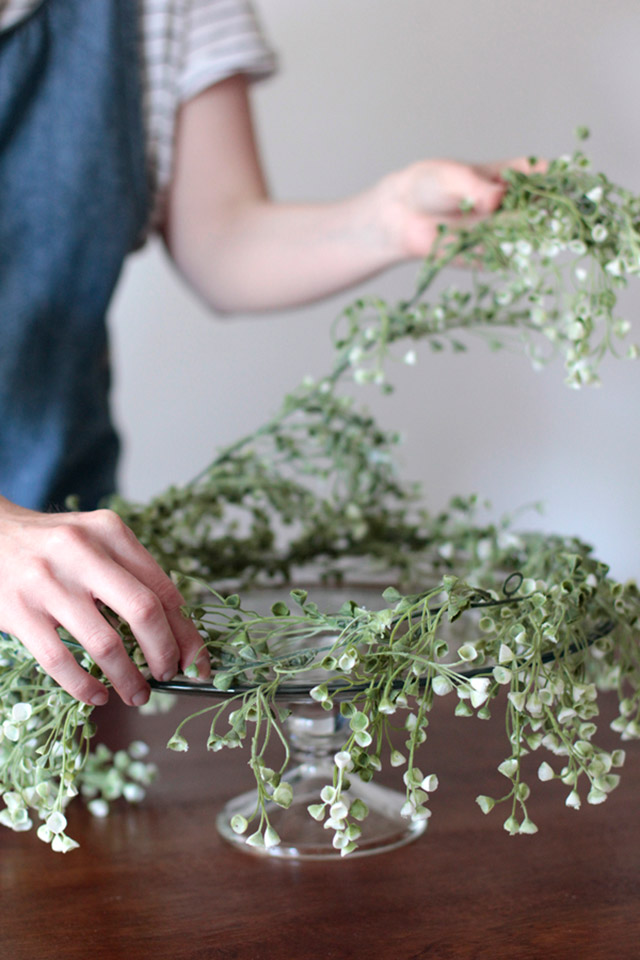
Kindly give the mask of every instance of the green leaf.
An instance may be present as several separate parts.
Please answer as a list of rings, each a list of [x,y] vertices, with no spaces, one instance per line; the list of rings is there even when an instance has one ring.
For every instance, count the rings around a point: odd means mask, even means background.
[[[276,601],[271,608],[271,612],[274,616],[281,617],[285,617],[290,616],[290,610],[288,606],[282,601]]]
[[[395,603],[402,599],[402,596],[398,590],[393,586],[389,586],[384,590],[382,594],[382,598],[389,603]]]

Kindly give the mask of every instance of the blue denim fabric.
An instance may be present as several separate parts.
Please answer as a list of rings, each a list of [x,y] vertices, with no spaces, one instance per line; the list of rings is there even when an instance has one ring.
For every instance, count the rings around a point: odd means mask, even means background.
[[[109,361],[105,314],[125,257],[136,244],[146,222],[149,207],[140,75],[138,4],[133,0],[45,0],[31,16],[0,35],[0,492],[13,501],[37,509],[61,506],[68,494],[77,494],[82,508],[89,509],[114,490],[118,440],[109,412]]]

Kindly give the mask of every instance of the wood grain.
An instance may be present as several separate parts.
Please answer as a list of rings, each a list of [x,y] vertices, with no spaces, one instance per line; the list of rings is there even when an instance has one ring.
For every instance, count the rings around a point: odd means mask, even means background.
[[[121,747],[137,736],[152,744],[162,775],[141,806],[116,805],[109,820],[94,820],[78,802],[69,807],[70,833],[82,843],[81,849],[65,855],[54,854],[33,835],[0,832],[0,876],[1,898],[0,957],[4,960],[116,960],[395,960],[633,960],[640,957],[640,748],[630,744],[620,787],[603,806],[566,809],[562,785],[536,782],[535,770],[542,757],[533,756],[528,778],[533,790],[530,813],[541,830],[535,837],[508,837],[502,829],[502,810],[484,817],[473,801],[477,792],[496,793],[503,783],[495,768],[504,757],[504,732],[498,720],[453,719],[452,704],[443,699],[435,708],[420,767],[439,775],[440,786],[432,801],[433,817],[426,835],[410,846],[384,855],[329,863],[268,862],[228,847],[215,832],[215,813],[226,799],[252,784],[242,751],[207,754],[203,748],[205,724],[194,725],[189,754],[174,754],[162,749],[176,722],[176,715],[148,719],[124,708],[103,714],[103,738]],[[610,701],[603,712],[601,739],[612,746],[619,743],[603,722],[613,716]],[[399,782],[397,770],[386,781]]]

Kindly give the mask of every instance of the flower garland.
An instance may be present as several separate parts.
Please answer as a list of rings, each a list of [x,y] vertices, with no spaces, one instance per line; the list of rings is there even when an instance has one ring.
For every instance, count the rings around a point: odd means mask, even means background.
[[[509,784],[502,798],[477,797],[483,812],[506,803],[505,829],[511,834],[536,832],[525,805],[531,788],[522,778],[522,756],[543,747],[561,760],[540,762],[539,780],[559,779],[568,787],[567,804],[600,803],[616,785],[625,751],[607,752],[595,744],[598,690],[617,689],[621,710],[613,726],[625,740],[640,736],[640,595],[635,585],[615,583],[587,545],[576,539],[513,532],[510,523],[480,524],[474,499],[453,498],[449,510],[434,516],[421,506],[420,491],[399,481],[393,455],[399,436],[384,430],[340,388],[351,380],[391,390],[384,367],[397,341],[426,339],[434,349],[466,350],[465,332],[479,333],[497,348],[516,338],[536,366],[561,353],[570,387],[594,384],[604,355],[636,357],[636,346],[624,347],[629,324],[614,314],[618,293],[640,269],[640,199],[594,172],[579,149],[553,162],[545,173],[508,173],[509,186],[502,208],[488,220],[454,234],[442,230],[410,299],[394,306],[374,298],[361,299],[345,310],[335,328],[336,364],[320,381],[305,380],[264,427],[220,452],[208,468],[183,488],[172,487],[143,506],[114,498],[111,503],[165,569],[183,577],[189,608],[212,658],[214,686],[225,698],[211,706],[210,750],[251,741],[251,764],[258,788],[258,802],[247,844],[271,846],[279,841],[266,813],[269,801],[287,808],[293,797],[284,776],[289,754],[281,729],[287,713],[277,700],[283,685],[322,667],[333,679],[314,686],[311,696],[329,710],[337,695],[350,732],[335,758],[334,775],[309,813],[333,830],[335,847],[345,854],[355,850],[367,809],[345,793],[349,775],[369,779],[380,769],[389,744],[391,766],[405,766],[406,816],[418,821],[429,816],[428,800],[438,778],[417,768],[417,750],[425,738],[434,697],[453,695],[458,716],[486,716],[504,689],[509,754],[498,768]],[[140,742],[114,754],[102,746],[92,751],[92,707],[76,702],[46,675],[18,639],[3,634],[0,645],[0,822],[16,830],[29,830],[39,818],[38,836],[61,852],[77,845],[66,833],[66,806],[81,791],[99,816],[117,796],[137,802],[155,773]],[[311,567],[322,581],[347,580],[354,567],[398,585],[381,593],[380,609],[367,610],[355,596],[338,611],[322,611],[309,593],[296,588],[266,615],[252,611],[241,595],[250,582],[290,584]],[[471,267],[471,289],[448,288],[432,297],[434,280],[455,260]],[[265,748],[272,735],[282,738],[284,762],[277,772],[266,765]],[[104,680],[99,669],[73,637],[59,632],[82,666]],[[114,618],[124,643],[137,665],[147,666],[126,624]],[[462,645],[451,643],[448,624],[467,617],[473,625]],[[167,746],[185,750],[182,722]],[[232,827],[245,834],[250,822],[240,816]],[[402,355],[408,364],[416,361],[411,346]]]

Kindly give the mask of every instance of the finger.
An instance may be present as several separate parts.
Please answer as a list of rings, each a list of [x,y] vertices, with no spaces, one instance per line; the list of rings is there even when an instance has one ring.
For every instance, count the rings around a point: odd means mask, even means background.
[[[100,591],[92,590],[93,595],[127,620],[146,657],[154,678],[165,680],[176,673],[180,664],[185,669],[196,658],[201,677],[208,675],[208,658],[202,648],[202,641],[193,623],[183,616],[181,610],[184,600],[171,580],[137,539],[133,533],[113,511],[99,510],[83,516],[82,519],[93,543],[98,545],[95,558],[88,557],[88,564],[99,562],[88,578],[85,573],[85,584],[100,583]],[[110,565],[108,575],[104,568],[105,564]]]
[[[419,209],[429,215],[440,218],[447,218],[458,215],[464,205],[480,213],[488,213],[499,206],[505,191],[505,184],[487,175],[479,168],[455,162],[449,162],[439,165],[434,169],[432,164],[416,167],[419,176],[417,200]]]
[[[167,617],[180,651],[180,666],[183,671],[195,661],[198,669],[198,675],[203,679],[209,677],[211,671],[210,658],[203,639],[191,620],[183,614],[182,608],[185,602],[176,587],[177,601],[171,601],[170,606],[165,607]],[[177,607],[172,604],[177,603]]]
[[[92,598],[103,603],[128,623],[133,635],[143,652],[151,673],[157,680],[168,680],[177,672],[180,659],[180,649],[159,597],[132,574],[117,563],[104,559],[100,565],[100,570],[87,570],[89,583],[98,583],[99,587],[92,591]]]
[[[109,698],[108,690],[95,677],[91,677],[78,663],[72,654],[63,643],[57,633],[53,622],[46,617],[25,618],[16,631],[23,645],[32,655],[48,675],[74,698],[84,703],[100,706],[105,705]]]
[[[461,225],[465,226],[467,221],[474,222],[472,217],[475,213],[477,219],[494,211],[499,207],[503,199],[506,188],[504,181],[482,175],[476,168],[469,168],[467,175],[459,186],[459,196],[462,203],[469,206],[470,215],[460,214],[461,209],[465,209],[459,203],[454,217],[462,221]]]
[[[126,704],[139,707],[149,699],[150,689],[146,680],[130,658],[118,633],[100,612],[89,596],[73,596],[66,592],[55,601],[49,603],[49,611],[83,647],[112,684],[117,693]]]
[[[500,182],[504,183],[503,175],[505,170],[511,169],[524,174],[539,173],[544,173],[548,168],[548,160],[538,158],[532,163],[533,158],[525,157],[519,157],[508,160],[474,165],[474,169],[483,176],[495,182]]]
[[[143,585],[148,588],[159,601],[178,649],[178,656],[176,662],[184,671],[192,662],[197,661],[199,675],[204,678],[210,675],[210,659],[203,645],[203,641],[193,622],[184,615],[182,611],[185,601],[175,584],[121,520],[109,511],[96,512],[107,516],[96,517],[100,522],[112,528],[117,535],[110,537],[111,557],[130,573]],[[143,639],[133,632],[139,642]],[[162,678],[152,669],[158,680]],[[110,605],[105,598],[101,597],[104,602]]]

